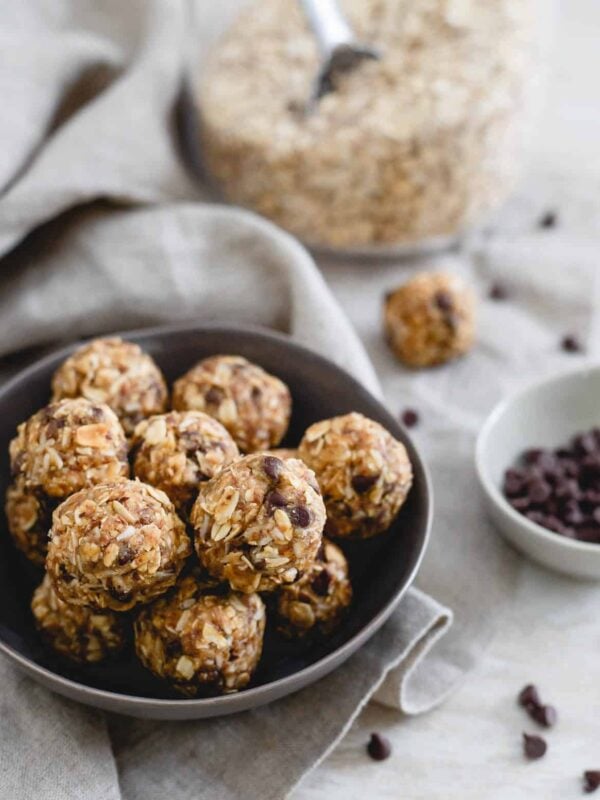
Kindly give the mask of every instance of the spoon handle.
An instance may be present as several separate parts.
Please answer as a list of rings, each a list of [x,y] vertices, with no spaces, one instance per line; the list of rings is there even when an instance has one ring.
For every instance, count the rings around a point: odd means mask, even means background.
[[[336,0],[300,0],[319,45],[322,55],[328,57],[341,46],[355,44],[355,37]]]

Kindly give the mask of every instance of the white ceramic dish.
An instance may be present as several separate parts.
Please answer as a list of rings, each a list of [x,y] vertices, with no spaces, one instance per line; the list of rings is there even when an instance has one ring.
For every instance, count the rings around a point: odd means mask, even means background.
[[[600,366],[568,372],[536,383],[508,398],[497,406],[486,421],[478,437],[476,449],[476,468],[492,521],[507,540],[523,553],[546,567],[574,577],[600,580],[600,545],[573,540],[556,534],[532,522],[513,509],[503,496],[501,488],[504,472],[525,449],[532,447],[557,447],[568,441],[576,433],[600,425]]]

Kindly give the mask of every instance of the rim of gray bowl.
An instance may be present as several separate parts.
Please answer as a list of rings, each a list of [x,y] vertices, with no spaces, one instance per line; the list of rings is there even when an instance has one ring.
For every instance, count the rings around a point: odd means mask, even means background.
[[[158,718],[164,713],[166,719],[169,711],[178,712],[181,719],[186,718],[186,711],[203,709],[202,717],[229,715],[271,702],[294,692],[323,677],[339,666],[376,633],[389,617],[415,579],[429,544],[434,508],[433,489],[429,471],[418,449],[405,429],[397,422],[410,444],[424,482],[424,490],[428,500],[422,545],[414,564],[403,584],[389,601],[365,627],[331,653],[292,674],[263,685],[232,694],[206,698],[186,699],[151,698],[99,689],[64,677],[31,661],[0,639],[0,652],[4,653],[24,670],[61,694],[84,703],[130,715],[151,716],[156,712]],[[102,337],[113,336],[134,339],[187,331],[197,333],[208,330],[212,333],[248,333],[276,342],[301,353],[303,357],[342,372],[353,384],[357,392],[366,394],[375,399],[389,413],[380,400],[347,371],[330,360],[295,341],[291,336],[256,325],[193,324],[188,322],[97,334]],[[29,375],[61,356],[67,356],[85,341],[80,340],[54,350],[35,361],[16,374],[0,387],[0,397],[11,390],[13,385],[28,379]]]
[[[490,499],[514,522],[545,543],[558,547],[600,556],[600,545],[568,538],[557,534],[530,520],[512,507],[490,476],[483,452],[486,442],[498,421],[511,406],[523,399],[526,395],[543,387],[576,377],[580,377],[595,372],[600,372],[600,365],[569,369],[559,374],[537,380],[518,390],[502,400],[495,406],[486,419],[477,437],[475,452],[476,469],[481,486]]]

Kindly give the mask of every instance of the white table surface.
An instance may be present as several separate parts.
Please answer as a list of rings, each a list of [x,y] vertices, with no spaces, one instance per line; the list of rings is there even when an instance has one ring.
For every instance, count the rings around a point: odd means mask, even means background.
[[[584,769],[600,768],[600,680],[600,627],[596,621],[600,606],[600,587],[562,579],[524,562],[511,607],[500,630],[477,669],[444,705],[428,715],[408,719],[374,704],[367,707],[339,747],[296,789],[294,800],[363,800],[370,797],[409,800],[455,798],[462,800],[564,800],[582,795],[580,776]],[[546,104],[537,137],[531,175],[558,170],[600,186],[600,3],[596,0],[572,0],[563,3]],[[379,350],[379,291],[372,290],[380,282],[389,284],[397,267],[377,265],[372,269],[354,270],[351,283],[337,269],[326,270],[326,276],[376,361]],[[521,757],[521,731],[535,729],[514,701],[519,688],[533,680],[559,709],[559,724],[548,736],[549,750],[543,761],[528,763]],[[393,744],[393,754],[386,762],[372,762],[365,754],[364,745],[373,729],[385,733]],[[399,398],[387,394],[391,409],[402,407]]]

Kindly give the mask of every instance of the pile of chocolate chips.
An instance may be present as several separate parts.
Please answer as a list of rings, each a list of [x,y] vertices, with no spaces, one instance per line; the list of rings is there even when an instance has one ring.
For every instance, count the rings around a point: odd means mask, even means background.
[[[532,521],[558,534],[578,540],[600,544],[600,428],[576,435],[570,445],[553,450],[538,448],[525,451],[516,465],[505,472],[503,491],[509,503],[518,511]]]

